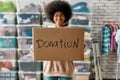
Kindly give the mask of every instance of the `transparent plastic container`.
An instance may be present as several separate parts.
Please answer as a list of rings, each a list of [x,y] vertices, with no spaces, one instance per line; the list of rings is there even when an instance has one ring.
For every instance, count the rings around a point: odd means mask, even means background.
[[[72,27],[77,26],[79,27],[84,26],[91,27],[91,24],[92,14],[86,14],[78,13],[74,13],[72,17],[72,19],[71,17],[69,24],[70,22],[70,26],[74,26]]]
[[[30,72],[36,72],[41,71],[41,61],[20,61],[18,60],[19,71]]]
[[[17,76],[16,72],[0,72],[0,80],[17,80]]]
[[[92,1],[90,0],[79,0],[73,1],[75,0],[69,0],[69,2],[71,6],[72,12],[74,13],[78,12],[76,13],[91,13],[92,11],[91,12],[92,6]]]
[[[16,71],[16,60],[0,60],[0,72],[9,72]]]
[[[30,49],[30,48],[32,44],[32,37],[17,37],[18,44],[18,48],[21,49]]]
[[[0,36],[16,36],[16,26],[14,25],[1,25],[0,28]]]
[[[73,80],[89,80],[90,74],[90,72],[86,73],[76,74],[73,74]]]
[[[22,13],[23,12],[19,13],[15,13],[17,14],[17,24],[20,25],[40,25],[40,13],[38,12],[34,13],[36,12],[28,12]]]
[[[17,25],[17,33],[19,37],[32,37],[32,28],[36,27],[40,27],[40,25],[32,25],[34,26],[28,25]]]
[[[16,60],[16,49],[0,49],[0,60]]]
[[[16,43],[17,45],[17,39],[14,37],[0,37],[0,50],[2,48],[6,49],[11,48],[16,48],[17,47]]]
[[[0,12],[0,25],[15,25],[16,23],[16,14],[13,12]]]
[[[17,0],[17,12],[40,12],[40,9],[42,5],[42,1],[44,0]]]
[[[43,1],[42,10],[44,13],[45,11],[45,9],[46,5],[47,5],[51,2],[55,0],[40,0]]]
[[[23,61],[33,61],[33,56],[31,52],[30,54],[30,49],[19,49],[17,50],[18,52],[18,60]]]
[[[20,71],[18,72],[19,76],[19,80],[40,80],[40,77],[41,73],[39,72],[22,72]]]
[[[55,27],[55,24],[48,19],[45,13],[42,14],[43,27],[47,27],[52,26],[50,27]]]
[[[80,61],[74,61],[74,67],[75,65],[74,74],[78,74],[84,72],[89,72],[90,66],[90,62]]]

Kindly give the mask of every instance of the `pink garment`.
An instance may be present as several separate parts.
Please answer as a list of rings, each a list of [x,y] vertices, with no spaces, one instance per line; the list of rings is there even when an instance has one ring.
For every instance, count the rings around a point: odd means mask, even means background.
[[[111,34],[110,47],[110,51],[114,51],[115,50],[114,43],[115,40],[114,39],[115,34],[114,33],[114,25],[111,25]]]

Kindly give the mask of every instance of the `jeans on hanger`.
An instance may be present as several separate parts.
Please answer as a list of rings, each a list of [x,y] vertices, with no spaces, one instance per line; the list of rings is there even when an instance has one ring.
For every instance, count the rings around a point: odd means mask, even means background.
[[[52,77],[45,77],[45,80],[72,80],[72,77],[63,77],[59,76],[55,77],[56,76]]]

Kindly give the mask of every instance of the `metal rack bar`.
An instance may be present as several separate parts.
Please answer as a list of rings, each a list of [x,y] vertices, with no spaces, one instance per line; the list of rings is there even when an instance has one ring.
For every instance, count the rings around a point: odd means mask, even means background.
[[[95,73],[95,80],[102,80],[101,68],[100,61],[100,53],[99,55],[100,52],[99,47],[99,43],[97,41],[93,41],[92,43],[93,57],[94,61]]]

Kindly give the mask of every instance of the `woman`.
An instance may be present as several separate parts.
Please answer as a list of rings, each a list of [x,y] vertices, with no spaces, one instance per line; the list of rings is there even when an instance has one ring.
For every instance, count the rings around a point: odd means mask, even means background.
[[[72,80],[72,77],[74,68],[73,61],[44,61],[43,69],[44,77],[45,75],[45,80]],[[70,19],[72,15],[72,11],[70,6],[67,2],[63,1],[53,1],[47,5],[45,9],[46,14],[49,20],[50,19],[54,24],[55,22],[55,27],[58,28],[60,28],[67,27],[69,19]]]
[[[45,80],[72,80],[72,76],[74,68],[73,61],[46,61],[44,62],[43,71],[45,76]],[[48,18],[49,19],[54,23],[55,23],[55,27],[58,28],[60,28],[67,27],[69,19],[70,19],[72,15],[72,11],[70,6],[67,2],[63,1],[54,1],[50,3],[46,6],[45,11]]]

